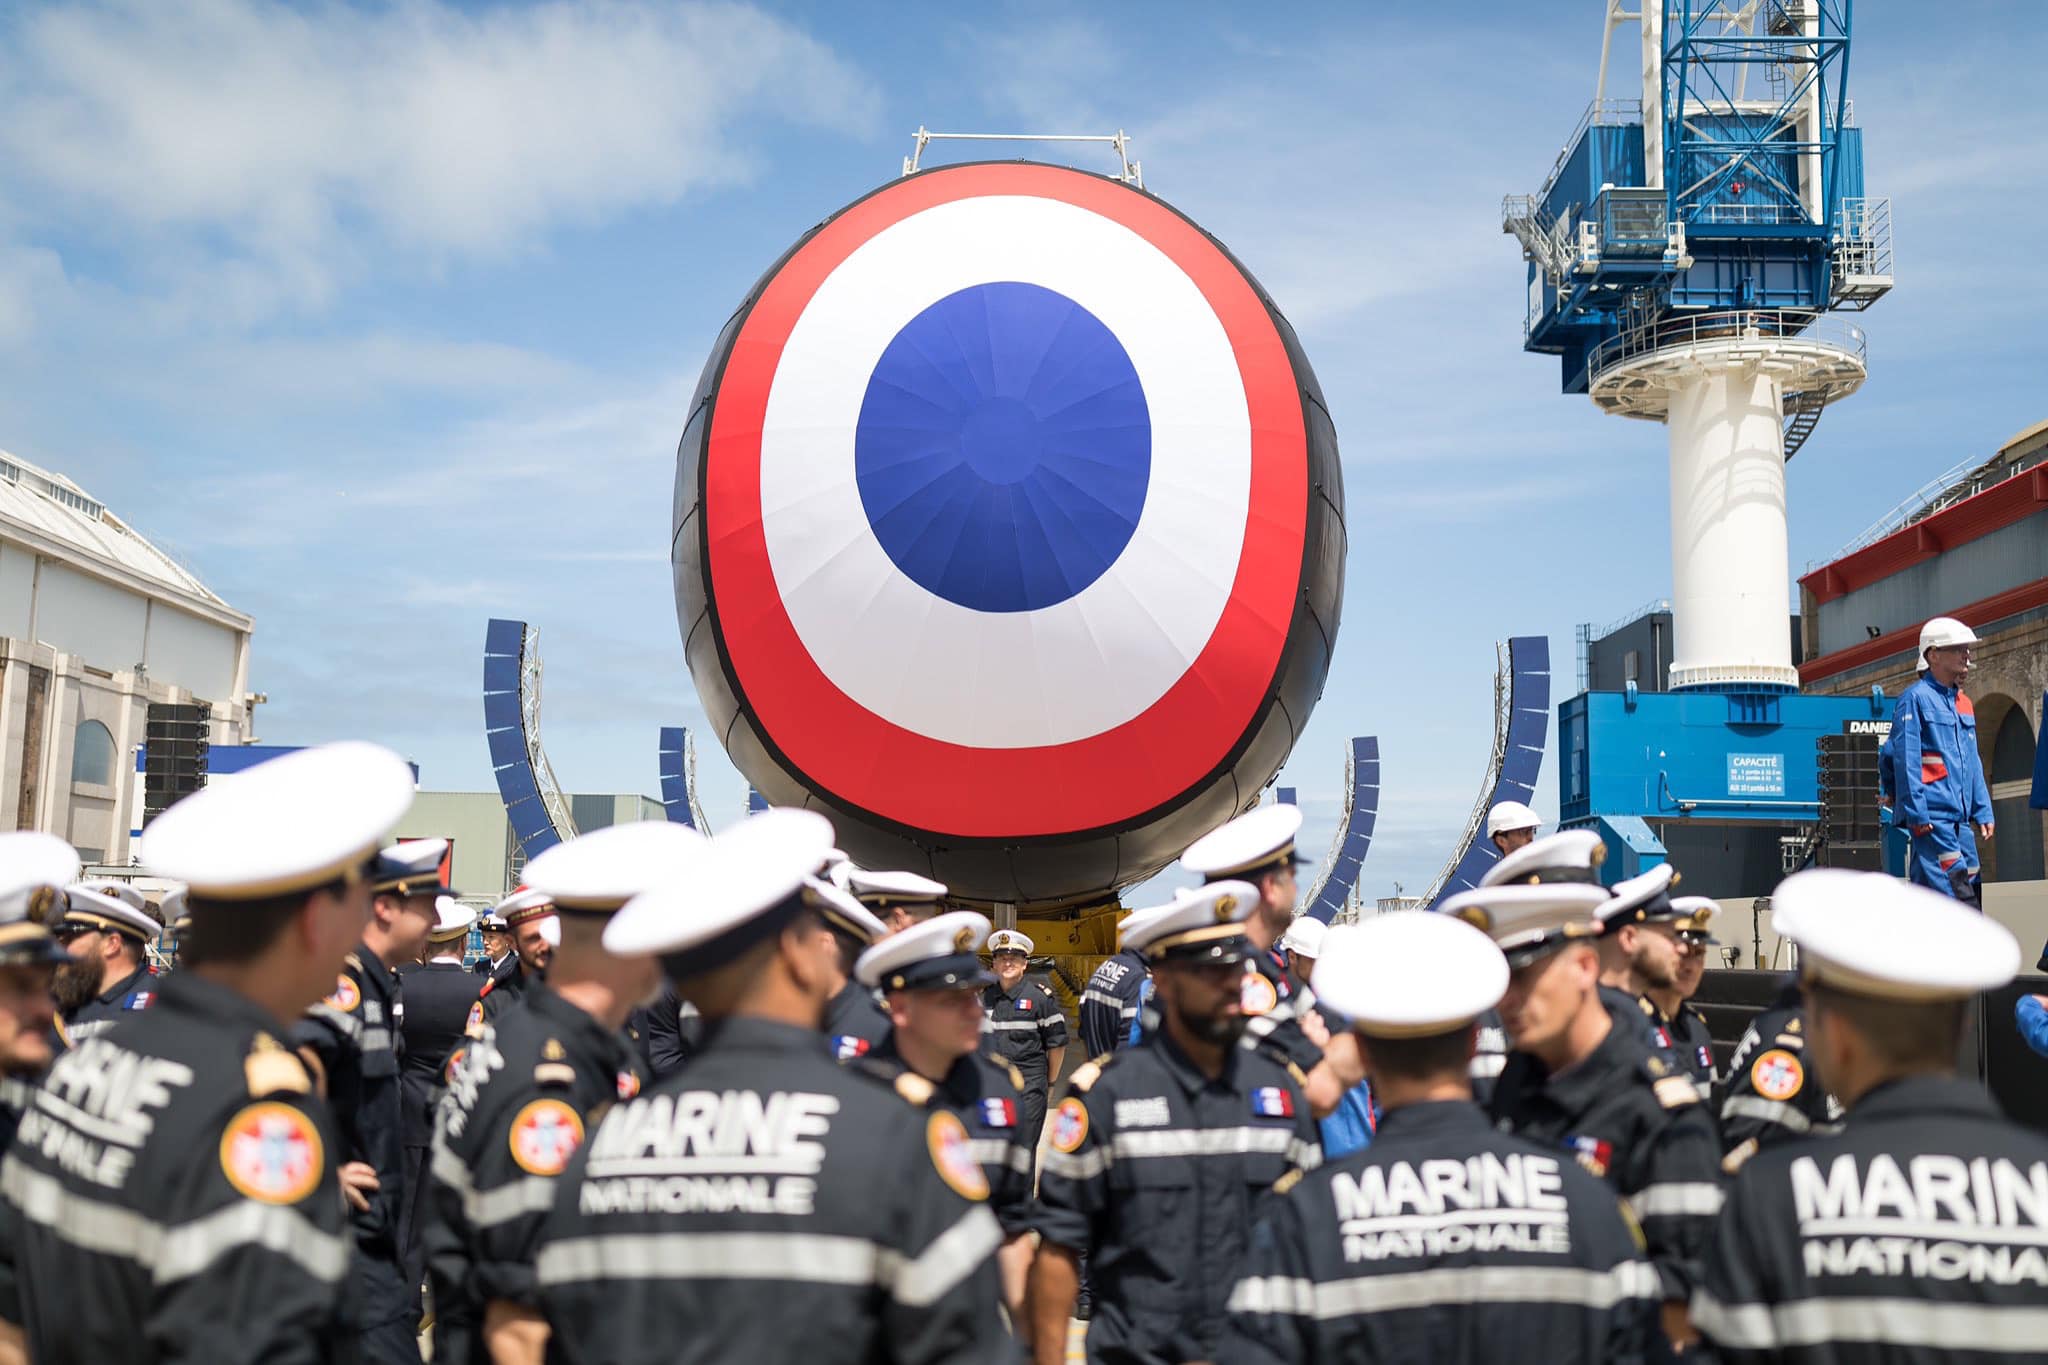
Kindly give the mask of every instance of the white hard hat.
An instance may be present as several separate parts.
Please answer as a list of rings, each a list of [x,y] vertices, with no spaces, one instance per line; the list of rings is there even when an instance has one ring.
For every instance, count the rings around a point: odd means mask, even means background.
[[[1937,617],[1929,620],[1922,627],[1919,640],[1918,670],[1925,671],[1927,667],[1926,653],[1931,648],[1976,644],[1982,642],[1971,629],[1957,619],[1946,617]]]
[[[1283,949],[1292,951],[1304,957],[1315,959],[1320,957],[1328,926],[1324,922],[1306,914],[1296,918],[1280,939],[1278,946]]]
[[[1486,824],[1486,835],[1490,838],[1505,831],[1540,828],[1541,819],[1532,808],[1520,802],[1510,800],[1497,803],[1490,809]]]

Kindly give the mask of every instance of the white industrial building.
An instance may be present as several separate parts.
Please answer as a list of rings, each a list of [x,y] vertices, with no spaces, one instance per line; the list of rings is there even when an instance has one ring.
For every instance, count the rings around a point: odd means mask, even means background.
[[[68,839],[88,863],[123,865],[130,861],[130,831],[141,805],[135,752],[144,743],[147,708],[150,703],[211,704],[210,743],[217,745],[249,743],[255,698],[247,691],[251,618],[231,608],[182,566],[70,480],[0,451],[0,829],[36,829]]]

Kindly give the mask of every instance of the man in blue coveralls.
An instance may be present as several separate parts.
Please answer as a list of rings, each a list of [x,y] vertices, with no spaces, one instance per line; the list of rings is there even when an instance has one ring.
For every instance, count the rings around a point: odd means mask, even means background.
[[[1953,618],[1937,617],[1924,624],[1920,637],[1919,679],[1900,695],[1888,744],[1896,823],[1910,834],[1909,880],[1974,905],[1978,903],[1979,862],[1975,836],[1990,838],[1994,831],[1992,808],[1978,749],[1974,706],[1961,690],[1971,664],[1971,647],[1980,641],[1968,627]]]

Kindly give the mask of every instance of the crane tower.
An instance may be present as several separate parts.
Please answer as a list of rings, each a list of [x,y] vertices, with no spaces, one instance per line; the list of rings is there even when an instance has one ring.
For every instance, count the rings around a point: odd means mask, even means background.
[[[1710,824],[1771,841],[1818,818],[1812,741],[1852,719],[1878,716],[1883,698],[1802,698],[1791,652],[1784,464],[1810,436],[1826,405],[1852,394],[1867,377],[1864,333],[1840,315],[1865,309],[1891,287],[1889,201],[1864,195],[1861,134],[1848,95],[1852,0],[1607,0],[1595,96],[1537,193],[1506,198],[1502,229],[1518,238],[1528,265],[1524,349],[1560,358],[1564,391],[1587,394],[1602,410],[1667,427],[1672,543],[1672,666],[1655,695],[1583,693],[1560,706],[1562,823],[1602,826],[1616,876],[1662,859],[1671,826]],[[1639,40],[1639,63],[1624,58],[1631,26]]]

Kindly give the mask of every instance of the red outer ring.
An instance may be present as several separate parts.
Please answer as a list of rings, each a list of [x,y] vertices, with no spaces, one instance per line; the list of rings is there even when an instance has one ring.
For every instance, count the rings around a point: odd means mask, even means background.
[[[1032,165],[971,165],[909,178],[859,201],[818,230],[767,284],[735,337],[716,393],[705,457],[703,495],[710,600],[731,673],[768,741],[827,795],[901,825],[957,837],[1006,838],[1053,835],[1118,825],[1171,802],[1210,777],[1243,737],[1276,677],[1300,587],[1308,489],[1300,380],[1263,301],[1233,261],[1179,214],[1140,193],[1084,172]],[[1022,749],[975,748],[928,738],[878,717],[838,690],[811,659],[783,608],[768,556],[760,511],[760,440],[765,407],[783,346],[820,284],[862,243],[900,220],[942,203],[989,195],[1029,195],[1068,202],[1129,227],[1166,254],[1199,288],[1227,334],[1245,385],[1251,427],[1251,477],[1246,535],[1228,602],[1204,650],[1182,677],[1145,712],[1108,731],[1066,744]]]

